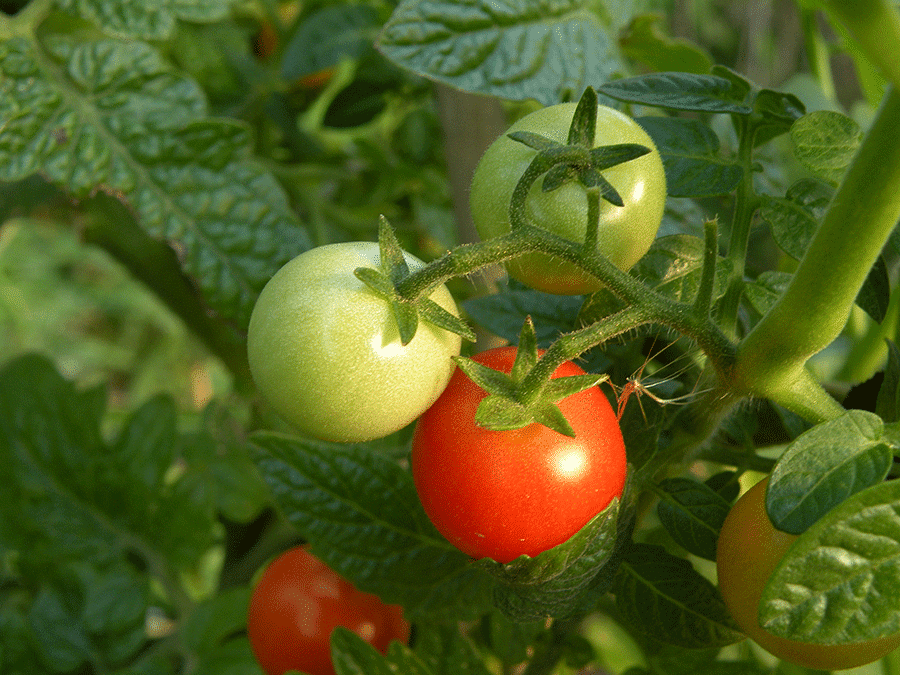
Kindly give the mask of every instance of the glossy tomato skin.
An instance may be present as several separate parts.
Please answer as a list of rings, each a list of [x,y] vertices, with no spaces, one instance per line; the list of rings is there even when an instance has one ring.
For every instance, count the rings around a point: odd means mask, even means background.
[[[401,607],[385,604],[376,596],[361,592],[301,546],[284,552],[266,568],[253,590],[248,611],[248,636],[254,655],[266,675],[281,675],[291,669],[314,675],[334,675],[330,647],[330,636],[335,627],[342,626],[354,631],[384,655],[391,640],[408,641],[411,626],[403,619]]]
[[[624,202],[623,208],[602,200],[600,208],[597,250],[603,253],[620,269],[627,270],[648,251],[661,224],[666,195],[665,173],[659,153],[649,135],[630,117],[606,106],[599,106],[594,143],[594,147],[620,143],[636,143],[652,149],[651,153],[605,170],[602,175],[614,186]],[[471,213],[481,239],[489,239],[510,231],[508,209],[515,185],[535,156],[536,151],[507,137],[512,131],[531,131],[561,143],[566,143],[576,103],[564,103],[537,110],[519,120],[485,152],[474,173],[470,194]],[[548,193],[542,191],[542,179],[537,180],[526,201],[528,221],[572,241],[582,242],[585,235],[588,211],[586,194],[582,186],[571,181]],[[594,292],[603,287],[601,283],[572,264],[540,254],[526,254],[508,262],[509,275],[536,290],[559,294],[578,294]]]
[[[558,404],[577,435],[571,439],[537,423],[513,431],[492,431],[475,425],[475,411],[486,393],[458,369],[440,398],[418,421],[414,433],[411,461],[416,488],[426,513],[440,532],[458,548],[474,558],[489,557],[504,564],[524,554],[532,557],[569,539],[623,491],[627,469],[624,442],[613,410],[598,386],[566,398]],[[502,347],[477,354],[473,360],[496,370],[510,372],[517,349]],[[584,373],[578,366],[568,361],[554,373],[554,377]]]
[[[765,492],[768,479],[764,479],[749,490],[739,499],[724,521],[717,547],[717,570],[719,587],[727,608],[742,631],[768,652],[785,661],[810,668],[824,670],[840,670],[860,666],[879,659],[900,645],[900,634],[863,642],[844,645],[821,645],[790,640],[773,635],[759,626],[757,617],[760,600],[766,584],[781,560],[798,536],[775,529],[765,511]]]
[[[384,437],[411,423],[439,397],[455,366],[451,358],[459,353],[462,338],[422,320],[413,340],[403,347],[390,305],[354,275],[356,267],[379,267],[379,245],[370,241],[324,245],[301,254],[279,270],[262,291],[251,316],[248,334],[248,358],[252,374],[259,391],[275,411],[298,430],[325,441],[358,442]],[[456,303],[443,285],[429,297],[450,312],[458,315]],[[406,253],[407,262],[412,270],[424,264],[416,258]]]

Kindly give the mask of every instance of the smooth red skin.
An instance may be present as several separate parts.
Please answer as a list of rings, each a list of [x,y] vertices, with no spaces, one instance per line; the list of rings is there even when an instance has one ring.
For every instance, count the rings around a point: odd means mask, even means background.
[[[361,592],[301,546],[287,551],[274,560],[262,575],[254,589],[248,609],[248,637],[256,659],[267,675],[280,675],[292,669],[313,675],[334,675],[330,649],[330,637],[334,627],[343,626],[355,632],[384,654],[391,640],[408,641],[411,626],[403,619],[401,607],[384,604],[377,596]]]
[[[504,564],[524,554],[533,557],[569,539],[624,489],[627,465],[624,443],[616,417],[604,394],[596,387],[566,398],[558,404],[577,435],[571,439],[537,423],[513,431],[492,431],[475,425],[475,412],[486,393],[457,368],[441,398],[417,421],[412,446],[412,469],[416,488],[426,512],[439,531],[460,550],[475,558],[489,557]],[[473,360],[508,374],[515,359],[516,347],[502,347],[476,355]],[[552,377],[583,374],[583,369],[568,361]],[[569,472],[561,470],[560,461],[574,468]]]

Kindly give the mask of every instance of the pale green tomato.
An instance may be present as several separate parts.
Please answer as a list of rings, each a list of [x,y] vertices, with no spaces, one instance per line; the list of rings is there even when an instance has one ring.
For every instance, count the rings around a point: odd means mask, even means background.
[[[248,356],[251,371],[260,393],[278,414],[300,431],[325,441],[360,442],[385,436],[410,424],[440,396],[455,367],[452,357],[460,353],[461,337],[421,320],[413,341],[405,346],[400,341],[397,325],[389,304],[353,275],[357,267],[379,268],[379,246],[369,241],[324,245],[301,254],[279,270],[262,291],[251,315],[248,338]],[[455,315],[459,312],[449,291],[443,285],[435,290],[430,298]],[[411,269],[423,266],[422,262],[407,252],[406,259]]]
[[[602,199],[600,204],[597,250],[606,255],[619,269],[628,270],[645,254],[654,240],[662,219],[666,195],[666,183],[663,165],[658,151],[649,135],[630,117],[602,104],[598,109],[594,147],[623,143],[636,143],[651,149],[649,154],[604,170],[603,175],[621,196],[625,206],[618,207]],[[536,154],[535,150],[511,139],[504,134],[491,145],[481,159],[474,173],[470,195],[471,215],[481,238],[485,240],[510,232],[508,209],[514,188]],[[587,225],[587,199],[583,186],[571,181],[550,192],[542,192],[542,179],[537,179],[526,200],[527,217],[531,223],[572,241],[583,242]],[[594,292],[603,287],[598,280],[574,265],[542,254],[532,253],[519,256],[506,264],[510,276],[535,289],[555,294],[580,294]],[[565,144],[577,104],[565,103],[540,109],[522,118],[506,132],[530,131]]]

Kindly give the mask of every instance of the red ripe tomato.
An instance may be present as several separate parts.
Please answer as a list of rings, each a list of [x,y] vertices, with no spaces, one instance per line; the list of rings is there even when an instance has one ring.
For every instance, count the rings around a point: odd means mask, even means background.
[[[287,551],[274,560],[264,572],[254,589],[249,606],[247,627],[249,640],[256,659],[267,675],[280,675],[292,669],[313,675],[334,675],[330,649],[330,636],[335,627],[342,626],[355,632],[384,654],[391,640],[408,641],[411,626],[403,619],[401,607],[384,604],[377,596],[362,592],[300,546]]]
[[[516,430],[494,431],[475,425],[475,412],[486,393],[458,368],[440,398],[421,416],[415,429],[412,448],[412,469],[416,488],[425,511],[438,530],[459,549],[475,558],[489,557],[504,564],[524,554],[532,557],[568,540],[624,490],[627,463],[623,438],[611,405],[597,386],[566,398],[558,405],[577,435],[572,439],[537,423]],[[509,373],[515,360],[516,347],[502,347],[475,355],[474,360],[488,367]],[[558,368],[552,377],[584,374],[583,369],[568,361]]]

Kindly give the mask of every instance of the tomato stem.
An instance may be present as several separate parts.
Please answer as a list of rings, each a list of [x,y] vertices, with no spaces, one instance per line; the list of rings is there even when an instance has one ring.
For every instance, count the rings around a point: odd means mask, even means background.
[[[900,192],[895,188],[900,182],[900,93],[892,87],[886,95],[873,124],[863,141],[828,210],[785,292],[739,346],[734,374],[736,391],[767,397],[811,419],[820,419],[839,414],[841,407],[827,402],[820,394],[811,402],[803,400],[813,393],[804,364],[810,357],[830,344],[842,331],[861,287],[900,217]]]
[[[716,265],[718,254],[718,223],[715,218],[704,223],[705,249],[700,283],[694,303],[694,312],[699,316],[709,316],[714,288]]]
[[[727,255],[732,265],[732,271],[726,292],[721,301],[719,312],[719,324],[728,335],[737,336],[737,321],[740,302],[744,287],[744,273],[753,213],[756,208],[756,202],[753,196],[753,168],[752,155],[754,135],[749,117],[742,115],[736,115],[739,138],[738,160],[743,170],[743,176],[737,188],[731,227],[731,233]]]

